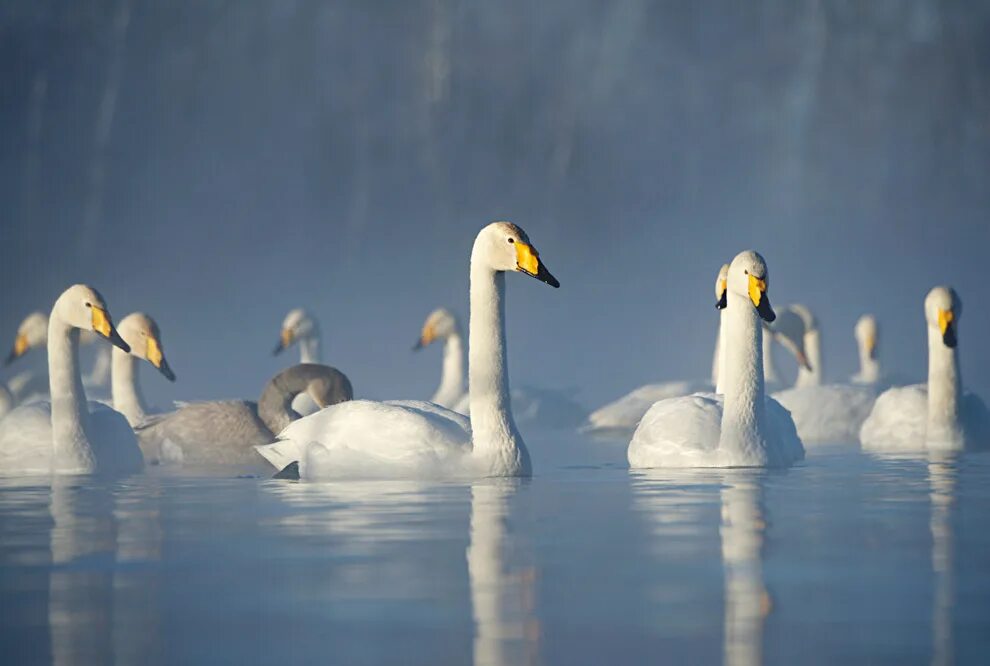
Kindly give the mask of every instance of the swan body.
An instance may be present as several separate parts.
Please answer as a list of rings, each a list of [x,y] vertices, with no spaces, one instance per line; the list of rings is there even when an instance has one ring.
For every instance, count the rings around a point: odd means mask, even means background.
[[[349,381],[343,373],[331,367],[315,364],[299,364],[282,371],[268,382],[258,402],[239,400],[193,402],[185,404],[173,412],[150,417],[136,428],[144,453],[150,462],[195,465],[253,465],[261,462],[253,446],[268,443],[298,415],[290,408],[297,393],[307,392],[315,403],[326,406],[351,399],[353,392]]]
[[[474,241],[470,264],[469,381],[471,419],[431,403],[408,401],[381,402],[361,401],[337,406],[304,418],[282,432],[275,443],[257,449],[277,467],[297,460],[301,479],[365,476],[440,477],[526,476],[532,473],[529,455],[513,418],[509,396],[505,326],[505,271],[524,272],[557,288],[559,284],[544,266],[524,231],[515,225],[497,221],[483,228]]]
[[[977,395],[963,391],[958,358],[958,324],[962,311],[962,304],[956,292],[950,287],[934,287],[927,296],[924,307],[927,326],[929,368],[927,384],[891,388],[880,395],[859,432],[863,449],[878,452],[960,451],[968,449],[984,449],[990,447],[990,416],[984,403]]]
[[[75,285],[65,291],[56,302],[49,318],[47,339],[51,401],[39,401],[18,407],[0,422],[0,472],[18,474],[131,473],[143,468],[143,459],[133,432],[123,416],[104,404],[85,401],[78,361],[79,330],[95,331],[122,349],[130,350],[114,328],[102,296],[93,289],[84,285]]]
[[[322,339],[320,328],[315,316],[303,308],[297,308],[290,311],[283,320],[279,341],[276,346],[273,353],[277,355],[294,345],[298,346],[300,353],[299,364],[322,364],[323,360],[321,351]],[[297,395],[293,402],[293,411],[304,416],[314,413],[320,409],[306,391]]]
[[[665,467],[785,467],[803,458],[804,450],[792,421],[785,410],[764,395],[762,327],[760,320],[773,321],[774,317],[766,292],[768,273],[765,261],[756,252],[746,251],[736,256],[730,266],[727,283],[727,302],[723,312],[724,324],[722,331],[725,359],[722,369],[724,394],[698,394],[660,401],[650,408],[635,431],[628,449],[629,464],[634,468]]]

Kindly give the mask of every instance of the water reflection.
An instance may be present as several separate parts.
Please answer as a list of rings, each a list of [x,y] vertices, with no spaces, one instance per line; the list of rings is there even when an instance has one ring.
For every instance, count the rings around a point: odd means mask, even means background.
[[[952,509],[954,504],[957,472],[955,459],[947,454],[931,453],[928,462],[931,507],[930,528],[932,539],[932,563],[935,589],[932,621],[933,643],[933,665],[950,664],[955,662],[952,623],[952,613],[955,600],[954,583],[954,535],[952,525]]]

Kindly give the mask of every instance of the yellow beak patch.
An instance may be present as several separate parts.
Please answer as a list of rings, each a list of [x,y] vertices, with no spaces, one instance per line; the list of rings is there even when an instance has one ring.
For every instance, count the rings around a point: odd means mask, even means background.
[[[19,357],[25,353],[28,349],[29,345],[27,336],[24,334],[18,334],[15,340],[13,351],[13,358]]]
[[[530,245],[520,242],[515,243],[517,258],[517,267],[522,271],[534,276],[538,274],[540,265],[538,252]]]
[[[727,280],[723,279],[719,281],[718,292],[716,295],[717,300],[720,300],[725,293],[727,289]]]
[[[758,278],[752,275],[749,275],[748,293],[755,307],[759,307],[766,289],[766,280]]]
[[[294,338],[294,334],[292,330],[288,328],[283,328],[280,334],[280,339],[282,347],[287,347],[291,345]]]
[[[952,310],[946,310],[938,309],[938,324],[942,335],[944,336],[947,330],[954,320],[954,314]]]
[[[147,337],[146,354],[147,360],[156,368],[161,368],[163,357],[163,353],[160,344],[156,338],[150,335]]]
[[[109,317],[106,311],[94,305],[91,307],[92,315],[92,326],[94,331],[100,334],[104,337],[109,338],[112,330],[112,325]]]
[[[423,347],[424,346],[431,344],[436,338],[435,328],[432,324],[428,324],[423,327],[421,334],[420,343]]]
[[[868,353],[871,357],[873,355],[876,349],[876,337],[871,334],[866,337],[865,345]]]

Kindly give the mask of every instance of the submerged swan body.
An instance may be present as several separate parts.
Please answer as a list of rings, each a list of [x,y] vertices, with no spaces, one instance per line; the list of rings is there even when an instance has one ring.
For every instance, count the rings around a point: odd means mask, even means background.
[[[722,331],[725,359],[722,369],[724,394],[698,394],[660,401],[652,406],[638,426],[627,449],[631,468],[670,467],[785,467],[803,458],[804,450],[790,417],[784,409],[765,397],[762,354],[763,327],[760,320],[773,321],[774,317],[766,291],[768,274],[765,262],[759,254],[748,250],[736,256],[730,266],[727,283],[727,300]]]
[[[299,364],[282,371],[268,382],[258,402],[236,400],[187,403],[172,413],[151,417],[135,429],[148,461],[173,463],[254,465],[261,462],[254,450],[254,446],[269,442],[298,416],[291,408],[293,398],[301,392],[307,392],[316,404],[326,406],[349,400],[353,394],[350,382],[344,374],[331,367],[315,364]]]
[[[961,300],[951,287],[934,287],[925,298],[924,311],[927,327],[929,358],[928,383],[889,389],[880,395],[859,434],[863,449],[880,452],[955,451],[990,448],[990,416],[984,403],[977,395],[963,392],[958,356],[958,324],[962,310]]]
[[[94,331],[124,350],[130,351],[114,327],[104,301],[97,291],[85,285],[73,285],[61,295],[52,309],[47,334],[50,401],[40,401],[18,407],[0,422],[0,473],[78,474],[99,472],[124,473],[139,471],[144,465],[133,431],[123,416],[101,403],[86,403],[78,362],[79,330]]]
[[[531,473],[530,457],[513,418],[509,397],[505,324],[505,273],[511,270],[528,274],[555,287],[560,286],[540,260],[524,231],[512,223],[496,222],[484,227],[475,239],[470,261],[469,385],[471,405],[470,419],[432,403],[409,401],[384,402],[358,401],[335,406],[297,421],[284,431],[273,445],[258,447],[259,452],[278,467],[298,460],[301,478],[398,477],[439,477],[523,476]]]

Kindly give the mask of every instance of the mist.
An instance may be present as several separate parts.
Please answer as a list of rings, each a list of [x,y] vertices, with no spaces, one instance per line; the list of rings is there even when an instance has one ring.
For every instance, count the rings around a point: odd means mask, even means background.
[[[427,398],[440,378],[439,350],[410,352],[427,312],[447,305],[467,320],[467,262],[476,231],[491,220],[508,219],[523,227],[562,286],[558,291],[523,276],[507,277],[509,361],[512,383],[574,388],[590,408],[648,381],[707,377],[718,323],[711,290],[719,265],[751,247],[768,259],[772,304],[806,303],[822,321],[826,380],[843,381],[857,370],[852,328],[859,315],[872,311],[881,323],[880,359],[886,371],[921,381],[928,370],[922,300],[932,285],[952,284],[965,304],[960,324],[961,367],[966,386],[990,397],[990,312],[983,306],[990,233],[990,2],[894,2],[559,2],[240,2],[7,0],[0,8],[0,192],[1,344],[10,345],[19,321],[32,310],[48,310],[64,287],[83,280],[101,290],[116,321],[139,309],[158,320],[175,385],[142,366],[142,385],[153,402],[258,395],[267,379],[291,360],[270,355],[287,310],[308,307],[322,322],[325,361],[348,374],[361,397]]]

